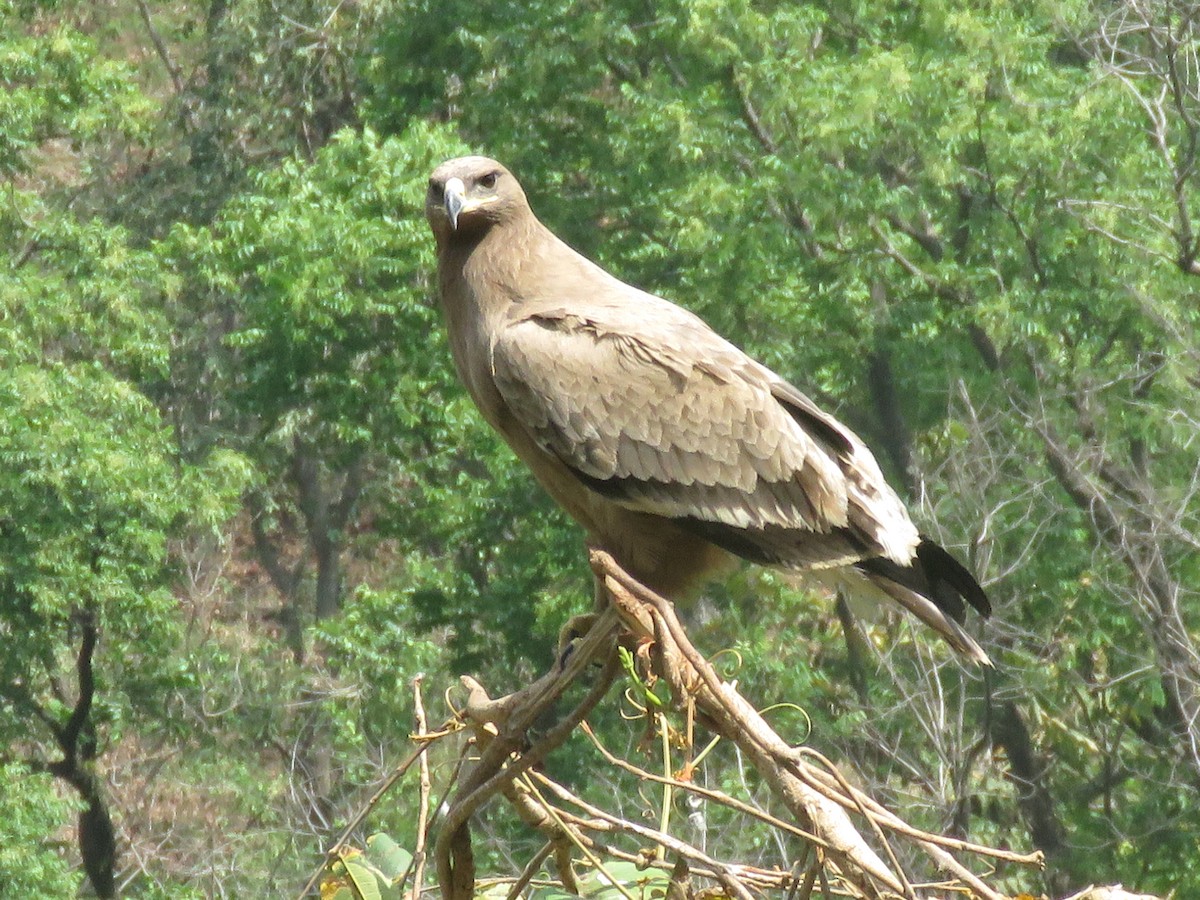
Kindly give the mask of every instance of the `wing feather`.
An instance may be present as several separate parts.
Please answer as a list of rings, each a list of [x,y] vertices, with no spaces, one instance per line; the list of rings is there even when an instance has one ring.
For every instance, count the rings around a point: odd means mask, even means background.
[[[691,522],[711,537],[726,528],[747,532],[724,543],[758,542],[777,565],[837,565],[885,549],[875,533],[881,525],[865,506],[876,486],[856,458],[860,442],[802,395],[675,306],[670,309],[680,314],[667,323],[649,316],[638,323],[636,338],[610,316],[544,311],[511,318],[493,343],[493,373],[498,390],[516,418],[545,451],[557,457],[589,486],[626,507]],[[898,561],[910,559],[917,535],[897,499],[891,496],[902,528]]]

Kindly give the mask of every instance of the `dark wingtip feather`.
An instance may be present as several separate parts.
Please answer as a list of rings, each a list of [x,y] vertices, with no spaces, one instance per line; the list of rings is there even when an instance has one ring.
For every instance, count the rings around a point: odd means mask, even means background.
[[[916,552],[917,558],[934,592],[939,594],[948,587],[985,618],[990,616],[992,608],[988,597],[971,572],[946,550],[923,535]],[[936,596],[930,599],[938,600]]]
[[[972,574],[947,551],[923,535],[912,563],[905,567],[883,557],[870,558],[857,564],[860,569],[888,579],[930,600],[944,613],[959,624],[964,622],[968,604],[986,618],[991,614],[991,605],[985,593]]]

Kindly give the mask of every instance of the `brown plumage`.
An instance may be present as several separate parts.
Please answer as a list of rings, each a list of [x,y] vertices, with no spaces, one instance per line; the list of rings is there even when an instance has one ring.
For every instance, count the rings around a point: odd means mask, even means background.
[[[502,435],[555,500],[635,577],[663,594],[680,596],[738,556],[762,564],[834,577],[861,595],[888,598],[914,613],[969,659],[989,665],[986,654],[960,626],[967,603],[986,616],[990,605],[974,577],[947,552],[920,535],[861,439],[792,386],[722,338],[693,313],[617,280],[563,243],[533,215],[521,186],[505,167],[485,157],[464,157],[439,165],[430,179],[426,213],[437,244],[439,287],[456,369],[487,421]]]

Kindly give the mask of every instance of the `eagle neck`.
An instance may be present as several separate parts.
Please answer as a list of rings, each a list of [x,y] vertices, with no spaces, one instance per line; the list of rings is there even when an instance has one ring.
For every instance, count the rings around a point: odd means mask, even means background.
[[[542,233],[546,229],[529,213],[505,221],[474,235],[459,234],[439,248],[439,279],[443,313],[447,321],[451,352],[460,377],[490,423],[512,440],[514,426],[502,414],[504,404],[497,392],[492,369],[493,347],[511,309],[526,297],[531,273],[526,268],[539,254],[535,247],[543,242]]]
[[[510,305],[522,302],[530,284],[537,281],[536,277],[531,278],[531,267],[541,256],[549,233],[530,212],[494,226],[481,236],[465,253],[460,270],[465,281],[465,286],[479,305],[480,312],[487,318],[502,314]]]
[[[439,285],[443,311],[451,338],[451,348],[457,368],[474,396],[484,390],[489,377],[492,345],[512,306],[519,304],[526,298],[529,283],[539,280],[528,268],[531,261],[543,255],[546,230],[529,211],[479,232],[456,234],[439,247]]]

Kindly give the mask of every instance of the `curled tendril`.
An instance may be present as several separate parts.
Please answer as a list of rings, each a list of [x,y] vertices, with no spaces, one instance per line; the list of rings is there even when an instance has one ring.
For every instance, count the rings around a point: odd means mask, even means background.
[[[728,680],[738,673],[744,664],[744,660],[740,651],[734,648],[726,648],[719,651],[710,658],[709,662],[716,669],[721,677]],[[718,665],[718,660],[727,655],[734,657],[736,661],[733,665]]]
[[[623,719],[631,721],[641,718],[649,713],[648,707],[641,704],[635,699],[634,687],[626,687],[623,693],[624,698],[628,704],[638,711],[637,714],[630,714],[624,709],[621,710],[621,715]]]
[[[446,706],[451,712],[454,718],[461,720],[465,720],[465,711],[456,706],[451,697],[452,692],[455,688],[454,683],[447,685],[443,695],[443,699]]]
[[[630,651],[623,647],[618,647],[618,652],[623,669],[629,679],[645,698],[647,704],[661,709],[665,706],[664,701],[658,696],[638,673],[634,656]],[[634,706],[645,711],[640,704],[632,701]],[[628,692],[625,693],[628,699]]]
[[[792,709],[799,713],[803,718],[806,726],[806,730],[803,737],[795,743],[801,744],[805,743],[811,735],[813,731],[813,724],[811,718],[804,708],[796,704],[788,702],[783,702],[771,705],[759,711],[762,716],[766,719],[767,714],[776,710],[783,708]]]

